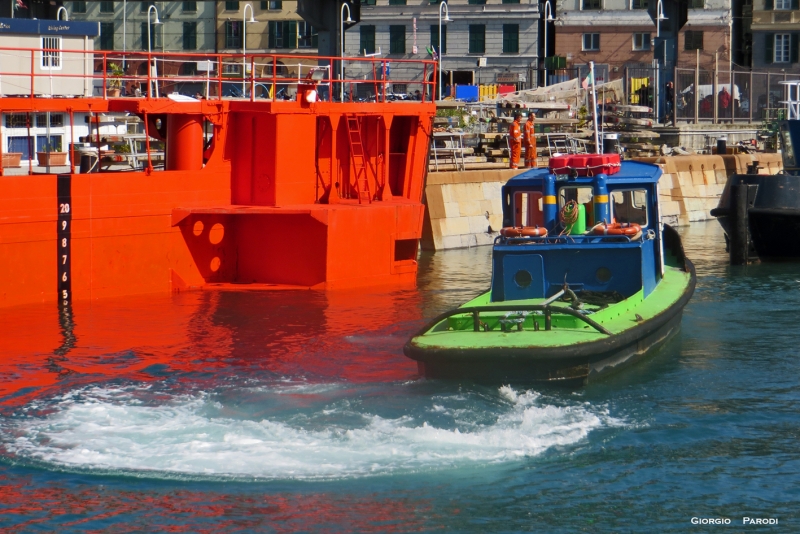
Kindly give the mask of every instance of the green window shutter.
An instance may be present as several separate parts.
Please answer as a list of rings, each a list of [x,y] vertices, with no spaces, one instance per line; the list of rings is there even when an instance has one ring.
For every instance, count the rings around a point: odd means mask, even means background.
[[[485,53],[485,25],[469,25],[469,53]]]
[[[390,25],[390,54],[405,54],[405,35],[406,29],[405,25]]]
[[[283,23],[284,39],[284,48],[295,49],[297,48],[297,21],[291,21]]]
[[[764,37],[765,41],[765,63],[769,64],[773,63],[774,55],[774,33],[766,33]]]
[[[197,22],[183,22],[183,50],[197,50]]]
[[[438,51],[439,47],[439,25],[430,25],[430,33],[431,37],[430,44],[432,48]],[[447,53],[447,27],[443,25],[442,28],[442,36],[441,40],[442,50],[441,52],[445,54]]]
[[[774,8],[774,1],[772,0],[765,0],[764,7],[765,10],[773,10]]]
[[[798,38],[799,36],[796,32],[791,35],[791,50],[790,48],[791,60],[790,58],[791,63],[798,63],[799,58],[798,55],[798,44],[800,40]]]
[[[519,53],[519,25],[515,24],[503,24],[503,53]]]
[[[366,52],[368,54],[375,53],[375,25],[360,25],[360,47],[359,54]]]
[[[114,22],[102,22],[100,25],[100,50],[114,50]]]
[[[277,22],[275,21],[268,21],[268,48],[277,48],[276,44]]]
[[[791,8],[792,10],[796,10],[800,9],[800,0],[792,0],[791,4]]]

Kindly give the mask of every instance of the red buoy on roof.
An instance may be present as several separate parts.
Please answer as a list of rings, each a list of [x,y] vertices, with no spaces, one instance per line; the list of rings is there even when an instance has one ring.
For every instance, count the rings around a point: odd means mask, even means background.
[[[549,170],[554,174],[567,174],[577,176],[593,176],[599,174],[605,174],[609,175],[617,173],[621,167],[620,154],[580,154],[578,155],[570,155],[554,156],[549,159]]]

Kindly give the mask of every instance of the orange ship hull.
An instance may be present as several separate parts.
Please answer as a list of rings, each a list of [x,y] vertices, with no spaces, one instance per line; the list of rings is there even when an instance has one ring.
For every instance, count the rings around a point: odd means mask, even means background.
[[[149,136],[166,140],[165,171],[153,171],[150,161],[144,171],[81,174],[0,176],[0,275],[0,307],[40,302],[60,302],[211,287],[223,287],[340,289],[377,285],[411,285],[416,279],[416,255],[424,211],[422,196],[434,104],[308,102],[301,97],[310,86],[299,85],[297,101],[209,100],[178,102],[163,98],[73,99],[2,98],[2,113],[81,112],[107,113],[124,112],[143,118]],[[214,128],[211,142],[204,140],[204,122]]]

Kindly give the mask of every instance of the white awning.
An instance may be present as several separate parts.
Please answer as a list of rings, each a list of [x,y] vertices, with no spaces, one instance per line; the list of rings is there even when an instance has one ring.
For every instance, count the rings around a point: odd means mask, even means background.
[[[711,26],[728,26],[732,19],[731,14],[731,10],[716,10],[690,9],[688,12],[688,20],[684,27]]]
[[[645,27],[655,27],[655,23],[646,10],[638,10],[596,10],[574,11],[566,11],[558,14],[555,24],[559,26],[622,26]]]

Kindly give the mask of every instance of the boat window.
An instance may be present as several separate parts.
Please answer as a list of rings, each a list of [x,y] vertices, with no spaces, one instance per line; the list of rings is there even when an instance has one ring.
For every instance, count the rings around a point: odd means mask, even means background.
[[[563,187],[559,189],[559,208],[561,208],[568,202],[573,200],[580,204],[591,204],[593,197],[593,190],[591,186],[585,186],[581,187]]]
[[[612,206],[612,219],[619,223],[634,223],[643,226],[647,226],[647,192],[643,189],[633,189],[631,190],[617,190],[611,192]]]
[[[589,227],[594,220],[593,197],[593,188],[590,186],[583,186],[579,187],[573,186],[559,188],[559,209],[563,208],[568,202],[573,201],[584,206],[586,217],[586,223]]]
[[[793,168],[798,167],[798,163],[796,162],[794,148],[792,142],[792,138],[788,123],[784,123],[781,127],[780,134],[781,132],[781,146],[783,158],[784,168]]]
[[[544,226],[543,211],[543,196],[541,192],[525,192],[521,191],[515,193],[514,200],[514,208],[515,226],[519,227],[524,226]]]

